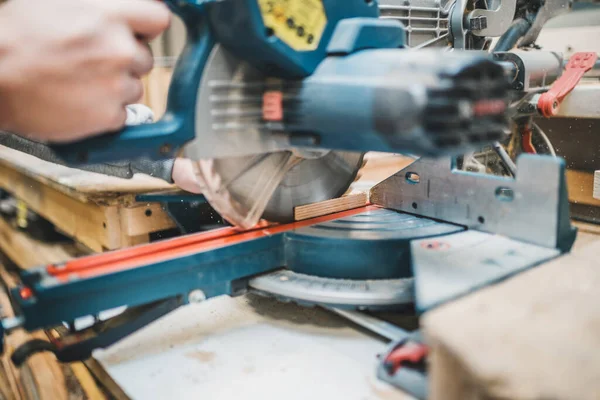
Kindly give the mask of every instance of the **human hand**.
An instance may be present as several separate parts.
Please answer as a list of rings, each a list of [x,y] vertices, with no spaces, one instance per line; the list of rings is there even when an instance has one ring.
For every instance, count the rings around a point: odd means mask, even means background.
[[[172,173],[172,179],[176,186],[177,186],[181,189],[191,193],[199,194],[203,191],[205,184],[194,170],[194,163],[192,160],[184,158],[176,158],[174,162]]]
[[[41,140],[67,142],[104,132],[120,129],[125,123],[127,115],[125,105],[137,102],[144,92],[140,77],[152,69],[153,61],[147,43],[167,28],[170,22],[170,14],[166,6],[155,0],[12,0],[0,6],[0,128]]]

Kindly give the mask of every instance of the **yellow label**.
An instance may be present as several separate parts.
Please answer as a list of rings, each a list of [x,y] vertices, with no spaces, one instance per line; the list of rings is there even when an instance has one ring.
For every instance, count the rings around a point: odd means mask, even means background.
[[[264,24],[268,31],[270,33],[277,37],[293,49],[300,51],[308,51],[317,49],[327,22],[327,18],[323,7],[322,0],[258,0],[258,1]]]

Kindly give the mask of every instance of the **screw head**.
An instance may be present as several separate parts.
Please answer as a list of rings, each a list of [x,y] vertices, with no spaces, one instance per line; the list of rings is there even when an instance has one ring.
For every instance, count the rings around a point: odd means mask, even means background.
[[[159,148],[159,153],[162,155],[168,155],[172,150],[172,148],[170,144],[166,143]]]
[[[189,303],[199,303],[207,299],[206,295],[202,290],[196,289],[197,290],[192,290],[188,295],[188,299]]]

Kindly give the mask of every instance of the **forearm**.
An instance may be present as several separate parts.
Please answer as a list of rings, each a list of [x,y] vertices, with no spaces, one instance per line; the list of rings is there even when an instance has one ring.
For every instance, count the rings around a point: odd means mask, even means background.
[[[0,128],[36,139],[57,142],[69,142],[105,132],[121,129],[126,121],[127,115],[124,105],[136,103],[143,94],[143,85],[140,78],[152,68],[152,55],[146,43],[168,27],[170,19],[169,9],[160,2],[141,0],[12,0],[0,5]]]

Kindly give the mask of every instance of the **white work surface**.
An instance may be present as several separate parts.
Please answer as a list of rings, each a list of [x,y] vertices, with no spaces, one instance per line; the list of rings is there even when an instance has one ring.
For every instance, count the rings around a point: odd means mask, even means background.
[[[390,400],[406,400],[412,398],[375,378],[376,356],[387,347],[384,342],[358,330],[340,317],[318,308],[307,308],[250,295],[233,299],[225,296],[179,309],[108,349],[94,352],[94,356],[117,383],[132,399],[162,399],[199,398],[215,400],[240,398],[253,399],[309,400],[328,399],[361,400],[379,399]]]

